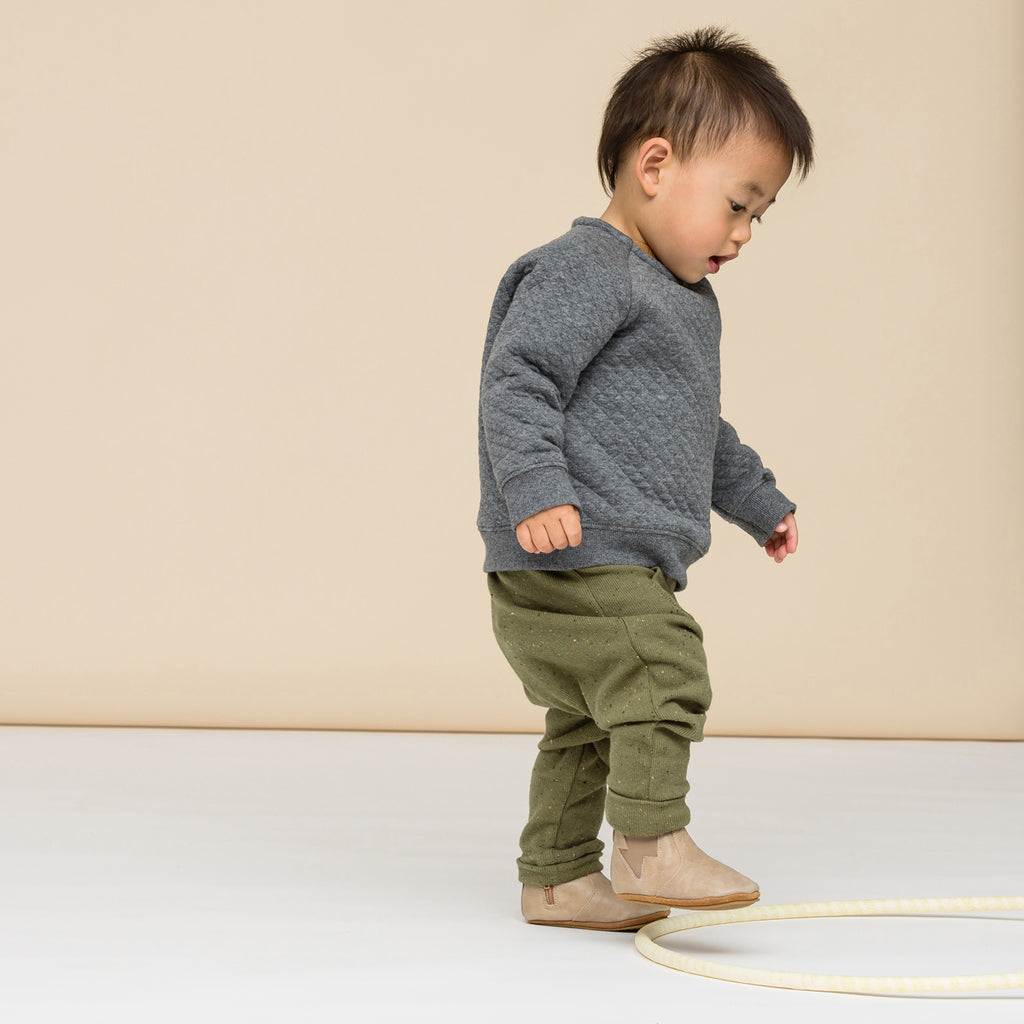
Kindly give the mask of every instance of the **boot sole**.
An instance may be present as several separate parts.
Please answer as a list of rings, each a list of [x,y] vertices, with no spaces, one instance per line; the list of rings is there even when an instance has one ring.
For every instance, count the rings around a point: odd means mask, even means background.
[[[663,896],[653,896],[631,893],[616,893],[620,898],[632,902],[655,904],[676,908],[691,909],[739,909],[750,906],[759,901],[760,892],[750,893],[732,894],[727,896],[696,899],[675,899]]]
[[[622,931],[635,931],[647,924],[668,917],[670,911],[666,910],[662,913],[655,913],[619,922],[591,922],[540,920],[527,920],[527,924],[557,927],[561,927],[588,930],[609,931],[617,932]]]

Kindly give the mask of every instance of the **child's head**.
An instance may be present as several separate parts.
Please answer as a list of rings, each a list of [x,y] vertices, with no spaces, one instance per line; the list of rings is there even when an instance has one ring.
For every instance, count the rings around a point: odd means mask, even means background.
[[[813,136],[808,120],[774,67],[748,44],[719,28],[707,28],[652,43],[617,82],[605,112],[598,152],[599,171],[608,194],[614,192],[621,165],[647,138],[663,137],[671,142],[678,160],[714,155],[739,134],[776,144],[789,154],[803,179],[813,164]]]
[[[795,163],[802,178],[813,161],[813,138],[808,121],[774,68],[746,44],[713,27],[652,44],[618,82],[606,111],[599,151],[600,174],[613,199],[603,217],[688,283],[695,284],[735,257],[750,238],[752,225],[771,206]]]

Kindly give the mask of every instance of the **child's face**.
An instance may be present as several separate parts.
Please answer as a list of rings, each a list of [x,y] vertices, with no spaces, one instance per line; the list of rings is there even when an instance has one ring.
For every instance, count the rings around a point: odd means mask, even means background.
[[[672,153],[656,170],[657,185],[636,224],[651,253],[680,279],[693,285],[709,274],[717,273],[722,264],[738,255],[741,247],[750,240],[753,221],[765,213],[791,172],[791,157],[779,146],[750,135],[735,135],[720,151],[681,162]]]

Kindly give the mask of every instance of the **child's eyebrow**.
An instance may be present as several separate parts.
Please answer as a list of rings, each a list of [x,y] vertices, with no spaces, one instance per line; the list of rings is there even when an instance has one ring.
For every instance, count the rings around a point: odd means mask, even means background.
[[[762,188],[754,181],[749,181],[741,184],[740,188],[752,194],[759,199],[765,199],[765,194]],[[774,197],[767,202],[768,207],[776,202],[776,198]]]

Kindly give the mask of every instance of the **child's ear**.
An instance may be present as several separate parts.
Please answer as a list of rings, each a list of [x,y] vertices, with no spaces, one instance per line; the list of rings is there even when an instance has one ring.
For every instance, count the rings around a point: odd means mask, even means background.
[[[663,173],[673,154],[671,143],[664,138],[656,137],[647,140],[641,144],[637,152],[634,164],[634,171],[642,189],[647,196],[652,197],[656,195],[661,185]]]

